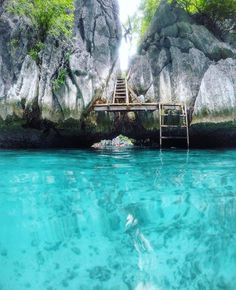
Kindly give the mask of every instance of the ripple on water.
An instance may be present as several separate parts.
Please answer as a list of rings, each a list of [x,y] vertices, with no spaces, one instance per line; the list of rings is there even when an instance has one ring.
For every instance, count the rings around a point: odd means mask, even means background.
[[[236,280],[236,151],[178,151],[130,150],[102,151],[63,150],[59,151],[0,151],[0,172],[2,176],[0,180],[0,266],[1,272],[0,289],[7,290],[38,289],[57,290],[65,289],[76,290],[112,290],[154,290],[190,289],[211,290],[220,289],[235,290]]]

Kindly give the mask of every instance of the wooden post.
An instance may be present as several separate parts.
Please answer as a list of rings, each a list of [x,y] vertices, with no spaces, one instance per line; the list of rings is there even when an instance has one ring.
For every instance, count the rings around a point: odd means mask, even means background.
[[[160,103],[159,104],[159,123],[160,137],[160,150],[162,147],[162,107]]]
[[[114,105],[115,101],[115,97],[117,84],[117,78],[116,81],[114,88],[113,98],[112,102]]]
[[[186,103],[184,107],[185,109],[185,113],[186,117],[185,115],[186,121],[186,126],[187,140],[187,147],[188,149],[190,144],[189,135],[189,128],[188,115]]]
[[[125,78],[125,82],[126,94],[126,103],[128,106],[129,102],[129,94],[128,89],[127,78]]]

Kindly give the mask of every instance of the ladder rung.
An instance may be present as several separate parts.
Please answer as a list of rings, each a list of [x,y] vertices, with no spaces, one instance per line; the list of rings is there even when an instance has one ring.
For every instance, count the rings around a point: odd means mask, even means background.
[[[176,114],[170,115],[172,114],[161,114],[161,116],[173,116],[186,117],[186,115],[184,114],[179,114],[181,115]]]
[[[167,136],[169,137],[165,136],[161,136],[161,139],[187,139],[187,137],[173,136]]]
[[[173,128],[185,128],[188,126],[184,125],[161,125],[161,127],[166,128],[170,127]]]
[[[166,107],[164,106],[169,107],[182,107],[185,105],[179,104],[160,104],[161,107]]]

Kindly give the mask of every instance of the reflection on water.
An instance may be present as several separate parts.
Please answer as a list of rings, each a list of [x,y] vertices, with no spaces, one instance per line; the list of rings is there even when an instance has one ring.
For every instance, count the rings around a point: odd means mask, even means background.
[[[0,290],[20,290],[24,289],[43,290],[59,290],[63,289],[78,290],[138,290],[207,289],[211,290],[220,289],[235,290],[236,276],[236,151],[157,151],[153,150],[107,151],[77,151],[0,151],[0,270]]]

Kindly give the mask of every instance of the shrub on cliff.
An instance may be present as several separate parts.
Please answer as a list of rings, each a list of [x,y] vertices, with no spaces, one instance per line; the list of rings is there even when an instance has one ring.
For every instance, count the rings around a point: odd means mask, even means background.
[[[207,25],[210,29],[215,30],[219,30],[220,33],[221,28],[219,24],[223,22],[227,19],[236,19],[236,0],[223,0],[225,1],[219,0],[171,0],[172,3],[185,9],[189,13],[197,16],[197,19],[203,24]]]
[[[74,19],[74,13],[73,15],[74,7],[73,0],[10,0],[8,7],[8,12],[15,14],[19,16],[27,17],[31,20],[32,24],[36,30],[38,37],[38,41],[44,42],[46,38],[49,34],[55,36],[63,35],[67,36],[71,33]]]
[[[140,6],[139,8],[143,15],[141,19],[140,18],[140,23],[138,24],[138,19],[136,19],[137,23],[139,26],[140,32],[142,37],[144,35],[148,28],[156,11],[156,10],[160,3],[160,0],[141,0]]]
[[[236,0],[181,0],[166,0],[170,3],[175,6],[180,7],[186,10],[190,15],[195,15],[198,21],[202,24],[207,25],[210,29],[215,30],[219,30],[216,32],[220,32],[221,28],[220,23],[227,19],[236,19]],[[140,8],[139,9],[141,13],[133,18],[133,25],[134,31],[139,33],[140,37],[144,35],[147,30],[158,7],[160,3],[160,0],[141,0]]]

